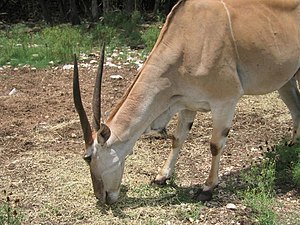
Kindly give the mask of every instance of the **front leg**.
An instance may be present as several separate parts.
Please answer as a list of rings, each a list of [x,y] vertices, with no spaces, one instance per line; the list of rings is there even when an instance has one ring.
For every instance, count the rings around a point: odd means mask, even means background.
[[[173,173],[178,156],[180,150],[192,126],[196,113],[197,112],[186,110],[182,110],[179,114],[178,122],[174,137],[172,141],[172,149],[163,167],[158,174],[153,182],[154,183],[160,185],[164,185],[169,178],[170,180],[170,178]]]
[[[236,102],[225,102],[227,103],[217,104],[212,107],[213,132],[210,144],[210,148],[212,156],[211,167],[209,175],[201,191],[197,193],[196,199],[200,201],[207,201],[211,200],[212,196],[212,192],[215,187],[218,183],[218,177],[220,158],[223,152],[227,138],[231,125],[235,110]]]

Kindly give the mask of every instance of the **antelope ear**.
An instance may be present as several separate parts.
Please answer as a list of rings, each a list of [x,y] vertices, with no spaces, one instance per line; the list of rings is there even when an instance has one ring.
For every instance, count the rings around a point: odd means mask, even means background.
[[[111,134],[110,128],[106,125],[105,124],[101,124],[100,128],[97,132],[97,140],[99,144],[104,145],[109,138]]]

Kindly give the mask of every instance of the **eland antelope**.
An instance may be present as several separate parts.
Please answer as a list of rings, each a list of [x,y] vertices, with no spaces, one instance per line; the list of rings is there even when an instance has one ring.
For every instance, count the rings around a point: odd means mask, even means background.
[[[163,184],[172,174],[180,150],[192,125],[197,111],[203,112],[212,111],[213,129],[210,144],[212,159],[210,172],[202,190],[196,198],[202,201],[211,200],[214,187],[218,184],[219,163],[231,125],[236,105],[239,99],[244,95],[257,95],[264,94],[277,90],[291,113],[293,124],[293,133],[291,144],[300,136],[300,105],[299,92],[296,85],[296,79],[300,64],[300,11],[299,0],[181,0],[174,7],[168,16],[154,47],[133,83],[126,92],[117,106],[113,109],[105,123],[101,123],[101,107],[100,94],[104,52],[103,49],[94,91],[93,104],[93,126],[91,127],[83,107],[80,95],[77,62],[75,56],[73,85],[75,105],[79,115],[84,137],[86,149],[84,158],[89,165],[95,195],[101,202],[110,204],[117,201],[124,169],[125,157],[130,154],[136,141],[148,128],[162,130],[171,118],[178,112],[178,124],[173,138],[172,149],[165,163],[155,179],[156,183]]]

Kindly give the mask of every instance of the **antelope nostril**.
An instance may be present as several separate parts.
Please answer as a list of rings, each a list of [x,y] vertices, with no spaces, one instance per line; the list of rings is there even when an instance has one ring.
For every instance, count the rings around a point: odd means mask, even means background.
[[[84,155],[83,159],[89,164],[91,163],[91,156],[87,155]]]
[[[105,201],[107,204],[111,204],[111,200],[109,196],[109,193],[107,192],[105,192]]]
[[[118,190],[117,192],[106,192],[106,203],[110,205],[116,202],[117,202],[119,194]]]

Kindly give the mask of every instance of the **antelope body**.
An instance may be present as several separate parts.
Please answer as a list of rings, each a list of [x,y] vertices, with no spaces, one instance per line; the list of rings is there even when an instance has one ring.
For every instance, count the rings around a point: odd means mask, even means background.
[[[100,83],[102,71],[100,64],[99,75],[96,82],[94,96],[94,121],[93,130],[90,126],[81,103],[78,79],[77,61],[75,62],[74,79],[74,101],[79,114],[86,144],[86,151],[85,158],[89,163],[94,190],[96,197],[104,203],[114,203],[118,198],[123,172],[125,158],[132,150],[135,143],[142,133],[148,129],[162,130],[174,114],[179,113],[178,125],[173,140],[172,149],[167,160],[155,179],[156,183],[163,184],[172,174],[179,151],[191,127],[197,111],[212,111],[213,129],[210,144],[212,158],[211,169],[202,191],[196,198],[203,201],[211,199],[212,191],[218,182],[219,162],[233,118],[236,104],[243,95],[253,95],[264,94],[277,90],[292,115],[293,125],[293,132],[292,143],[300,136],[300,100],[295,78],[300,65],[300,9],[298,0],[184,0],[177,3],[168,16],[165,24],[153,49],[137,77],[120,102],[114,109],[105,123],[100,124]]]

